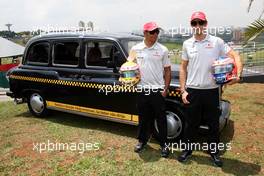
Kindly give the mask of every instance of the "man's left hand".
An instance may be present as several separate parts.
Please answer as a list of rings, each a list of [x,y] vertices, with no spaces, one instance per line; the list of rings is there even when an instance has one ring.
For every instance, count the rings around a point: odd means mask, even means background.
[[[165,91],[161,91],[163,92],[161,93],[164,98],[167,96],[167,89],[163,90]]]

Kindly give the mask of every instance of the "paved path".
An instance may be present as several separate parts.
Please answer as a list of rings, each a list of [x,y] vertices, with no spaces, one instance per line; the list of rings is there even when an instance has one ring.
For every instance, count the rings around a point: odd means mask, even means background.
[[[13,101],[13,99],[5,95],[0,95],[0,102],[7,101]]]
[[[250,66],[245,66],[243,69],[243,75],[264,75],[264,66],[254,66],[248,67]]]
[[[0,88],[0,102],[7,101],[12,101],[13,99],[7,96],[6,95],[6,90],[9,90],[7,89]]]

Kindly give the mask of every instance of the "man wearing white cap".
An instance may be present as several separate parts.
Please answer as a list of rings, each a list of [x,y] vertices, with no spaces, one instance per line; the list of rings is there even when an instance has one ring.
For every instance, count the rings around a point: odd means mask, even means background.
[[[183,142],[189,146],[187,149],[183,150],[178,159],[179,162],[184,162],[192,155],[193,145],[195,134],[196,134],[202,118],[206,121],[209,127],[209,131],[208,142],[209,146],[214,146],[218,146],[219,142],[219,118],[220,114],[219,103],[219,87],[215,82],[212,75],[212,63],[221,56],[227,56],[234,59],[237,67],[238,78],[233,80],[228,84],[233,84],[239,82],[242,71],[242,64],[239,55],[234,51],[219,38],[208,34],[206,29],[207,23],[206,15],[202,12],[194,12],[191,17],[190,23],[193,30],[193,37],[187,40],[183,44],[182,60],[180,68],[180,84],[182,96],[182,100],[186,107],[186,119]],[[209,153],[215,165],[219,167],[223,164],[219,156],[219,151],[217,147],[215,149],[209,148]]]
[[[149,134],[152,128],[153,122],[156,117],[159,132],[159,136],[161,148],[161,157],[168,157],[169,151],[165,144],[167,141],[167,124],[165,110],[165,99],[169,86],[171,78],[171,68],[170,61],[168,57],[168,49],[164,46],[157,42],[158,37],[160,30],[159,26],[154,22],[150,22],[143,25],[144,37],[144,41],[132,47],[130,54],[129,59],[135,59],[139,66],[140,74],[140,82],[137,84],[145,89],[138,97],[139,124],[138,129],[138,143],[135,147],[134,151],[138,153],[142,151],[147,143],[149,139]]]

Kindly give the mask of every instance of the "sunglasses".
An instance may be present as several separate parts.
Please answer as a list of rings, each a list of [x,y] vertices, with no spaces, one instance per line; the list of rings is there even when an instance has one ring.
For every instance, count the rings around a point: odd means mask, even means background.
[[[159,34],[160,30],[159,32],[159,29],[154,29],[156,30],[149,31],[150,36],[151,35],[154,35],[155,33]]]
[[[198,20],[200,21],[191,21],[191,26],[197,26],[198,23],[201,27],[202,26],[206,24],[208,22],[204,21]]]

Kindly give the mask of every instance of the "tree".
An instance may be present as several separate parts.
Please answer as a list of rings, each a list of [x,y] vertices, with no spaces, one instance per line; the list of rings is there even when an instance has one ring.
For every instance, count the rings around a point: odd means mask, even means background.
[[[262,17],[264,13],[264,0],[263,2],[263,8],[261,13],[258,19],[253,22],[246,28],[245,35],[245,41],[247,42],[253,40],[262,33],[264,32],[264,19]],[[252,4],[254,0],[249,0],[248,12],[249,12]]]
[[[258,19],[256,20],[249,25],[246,29],[245,34],[245,38],[246,42],[253,40],[262,33],[264,32],[264,19]]]
[[[79,21],[79,25],[78,23],[79,28],[83,29],[85,27],[85,23],[83,21]]]
[[[94,29],[94,23],[91,21],[90,20],[87,24],[87,27],[91,29],[92,32]]]

